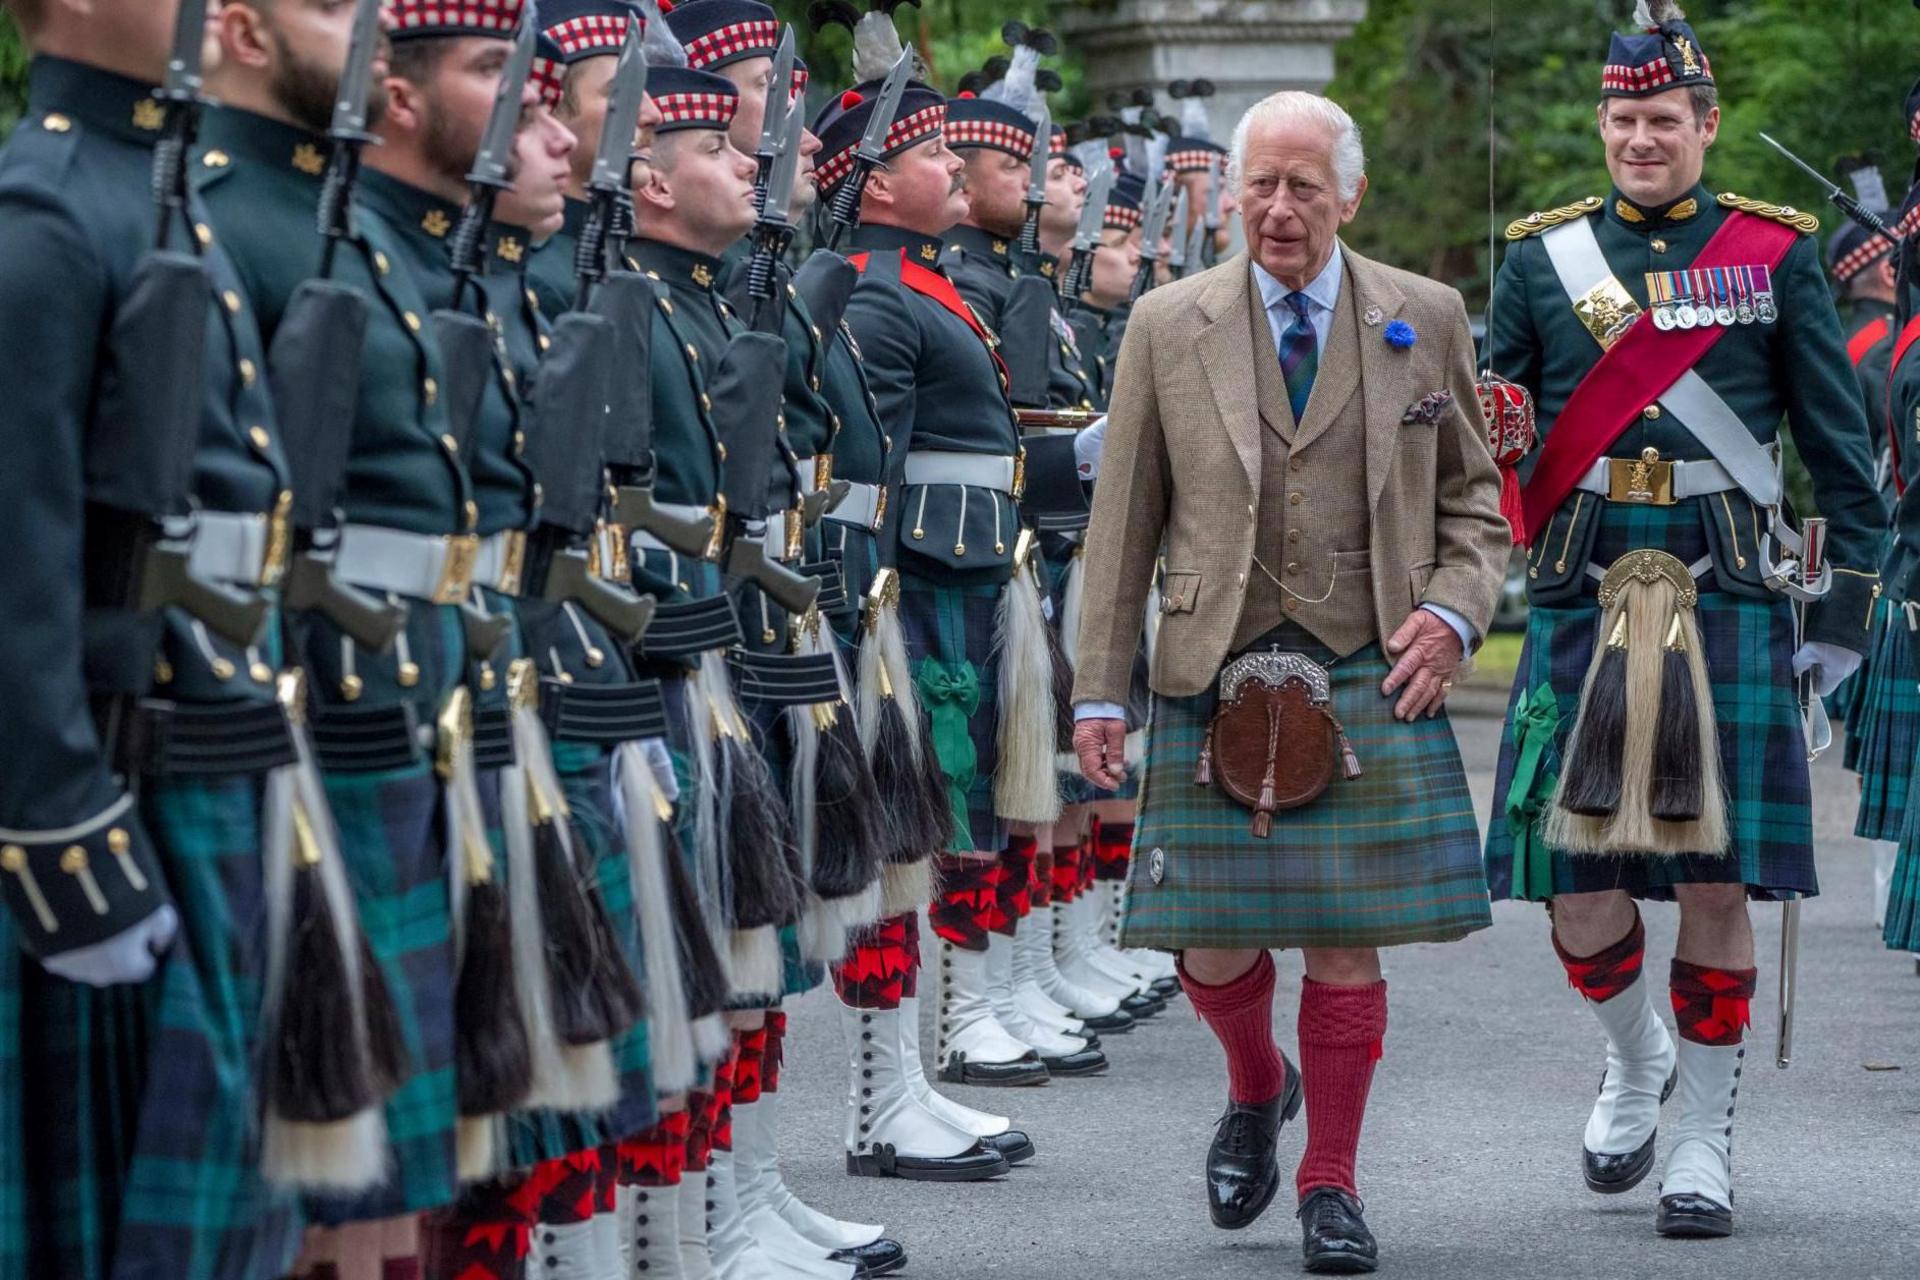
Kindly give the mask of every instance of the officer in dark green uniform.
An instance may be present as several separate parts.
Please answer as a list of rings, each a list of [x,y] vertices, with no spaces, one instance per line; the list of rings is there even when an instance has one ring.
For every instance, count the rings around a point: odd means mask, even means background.
[[[252,304],[196,197],[160,212],[160,245],[195,261],[144,261],[156,242],[155,157],[163,136],[181,160],[174,118],[155,87],[167,70],[176,5],[119,0],[90,6],[9,3],[33,51],[26,116],[0,153],[0,307],[9,335],[0,359],[0,435],[8,456],[0,518],[9,552],[0,571],[7,726],[0,780],[0,1231],[0,1270],[12,1275],[242,1277],[282,1271],[298,1244],[297,1218],[262,1184],[254,1065],[266,945],[261,866],[269,851],[262,778],[294,757],[287,721],[276,703],[277,625],[258,593],[283,571],[286,477]],[[227,597],[181,607],[188,578]],[[199,86],[181,82],[177,110]]]
[[[393,1175],[385,1186],[349,1200],[333,1195],[312,1203],[317,1225],[375,1223],[442,1205],[455,1194],[454,956],[445,870],[446,844],[430,738],[423,748],[416,727],[432,724],[465,665],[457,608],[436,593],[439,581],[400,580],[401,561],[389,544],[451,546],[470,531],[471,484],[456,452],[449,449],[440,355],[424,325],[431,308],[383,220],[362,214],[332,256],[332,280],[357,289],[370,305],[352,417],[335,576],[375,598],[405,603],[406,626],[385,651],[369,651],[318,609],[297,617],[292,632],[309,677],[308,712],[353,884],[360,894],[370,944],[394,993],[415,1072],[387,1108]],[[271,342],[299,286],[318,271],[322,255],[314,221],[331,152],[332,81],[344,63],[353,10],[338,10],[319,28],[285,23],[271,6],[229,5],[222,20],[228,55],[212,82],[222,105],[207,117],[196,174],[214,226],[243,277]],[[315,67],[320,93],[303,95],[289,65]],[[353,1245],[350,1236],[314,1239],[320,1256]],[[377,1242],[380,1227],[364,1226],[358,1236]],[[376,123],[384,98],[370,103]]]
[[[1757,981],[1747,899],[1782,900],[1815,894],[1807,750],[1797,675],[1822,695],[1852,670],[1866,641],[1884,513],[1872,482],[1869,437],[1807,215],[1700,185],[1701,165],[1720,121],[1708,55],[1670,4],[1653,5],[1654,28],[1612,41],[1598,116],[1614,191],[1512,224],[1492,322],[1490,368],[1533,392],[1542,438],[1524,494],[1531,614],[1494,791],[1487,865],[1494,895],[1552,902],[1555,948],[1608,1035],[1607,1075],[1584,1136],[1586,1183],[1598,1192],[1626,1191],[1649,1172],[1661,1101],[1671,1089],[1677,1113],[1659,1125],[1668,1146],[1657,1229],[1666,1236],[1724,1236],[1732,1231],[1729,1147],[1748,1008]],[[1827,584],[1793,561],[1796,533],[1779,522],[1776,425],[1787,417],[1828,523]],[[1635,897],[1678,900],[1684,921],[1669,983],[1681,1040],[1677,1052],[1653,1006]],[[1658,748],[1643,733],[1650,716],[1668,721]],[[1815,598],[1796,637],[1794,596]]]
[[[1120,175],[1109,192],[1093,257],[1088,289],[1069,303],[1068,318],[1075,330],[1083,360],[1094,382],[1096,407],[1106,409],[1130,303],[1129,292],[1138,269],[1143,183],[1137,176]]]

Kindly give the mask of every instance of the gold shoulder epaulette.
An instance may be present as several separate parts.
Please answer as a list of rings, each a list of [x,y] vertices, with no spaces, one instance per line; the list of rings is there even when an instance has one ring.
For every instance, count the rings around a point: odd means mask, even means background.
[[[1551,210],[1534,212],[1509,224],[1504,235],[1510,241],[1516,241],[1539,233],[1599,210],[1605,202],[1599,197],[1587,197],[1577,202]]]
[[[1717,201],[1721,206],[1772,219],[1806,234],[1814,234],[1819,231],[1820,223],[1816,215],[1788,206],[1782,206],[1726,192],[1717,195]]]

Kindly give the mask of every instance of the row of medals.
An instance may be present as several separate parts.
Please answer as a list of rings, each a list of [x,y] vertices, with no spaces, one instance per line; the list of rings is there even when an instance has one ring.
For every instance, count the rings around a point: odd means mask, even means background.
[[[1724,326],[1774,323],[1778,315],[1768,268],[1764,265],[1646,273],[1646,280],[1653,323],[1661,331],[1708,326]]]

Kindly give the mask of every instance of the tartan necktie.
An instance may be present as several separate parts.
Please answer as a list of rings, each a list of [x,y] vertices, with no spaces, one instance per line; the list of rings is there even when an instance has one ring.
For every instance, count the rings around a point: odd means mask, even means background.
[[[1310,300],[1304,292],[1295,291],[1289,293],[1284,300],[1294,313],[1294,318],[1280,336],[1278,351],[1295,423],[1302,421],[1317,370],[1317,338],[1309,319]]]

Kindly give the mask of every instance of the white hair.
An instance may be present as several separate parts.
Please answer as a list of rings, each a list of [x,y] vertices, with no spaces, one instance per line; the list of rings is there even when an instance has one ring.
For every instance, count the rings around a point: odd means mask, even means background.
[[[1237,123],[1232,135],[1226,176],[1230,190],[1239,190],[1248,139],[1255,126],[1314,125],[1331,134],[1330,157],[1340,200],[1350,201],[1358,194],[1366,166],[1360,129],[1343,107],[1319,94],[1304,91],[1288,90],[1274,93],[1251,106]]]

